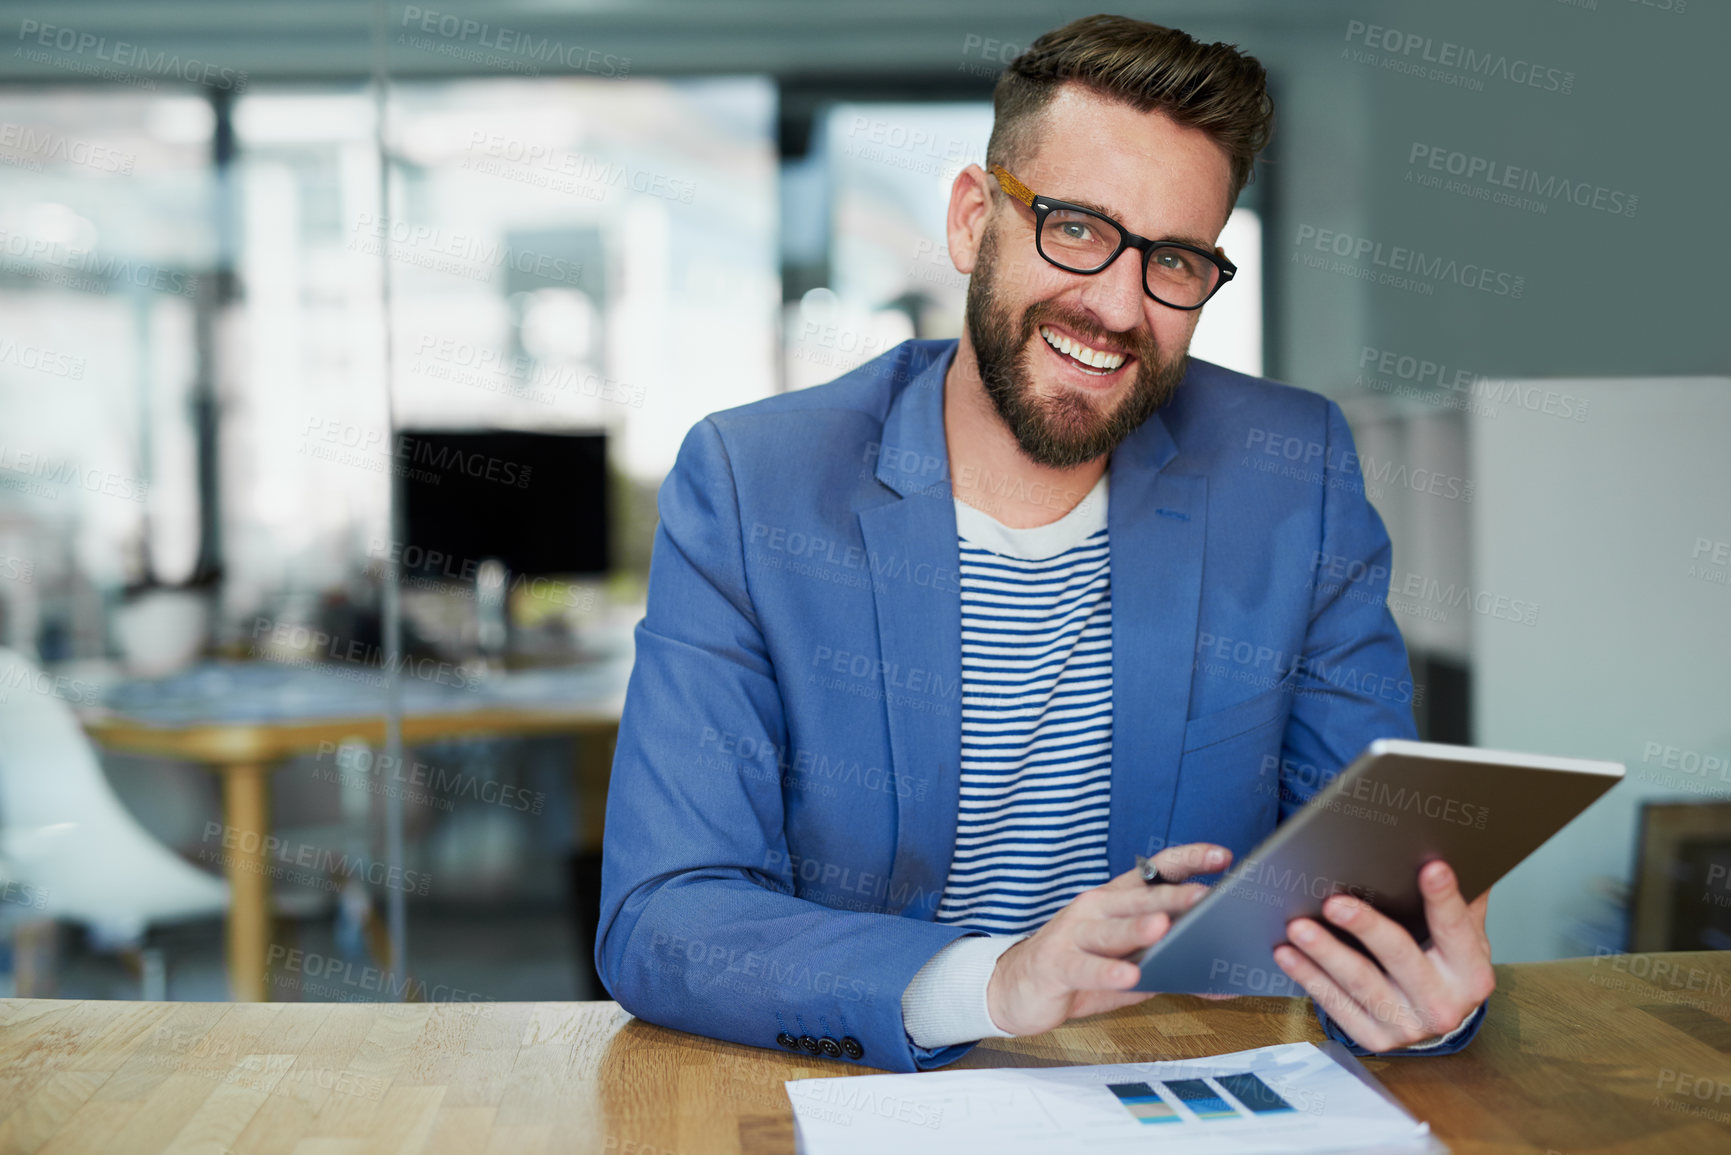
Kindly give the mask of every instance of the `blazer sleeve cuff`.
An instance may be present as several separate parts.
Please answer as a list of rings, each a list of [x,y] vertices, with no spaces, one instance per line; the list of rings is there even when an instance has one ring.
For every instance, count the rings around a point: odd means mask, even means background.
[[[1476,1036],[1485,1018],[1488,1004],[1481,1003],[1455,1028],[1442,1036],[1403,1048],[1379,1053],[1379,1057],[1394,1057],[1451,1054],[1465,1048]],[[1355,1055],[1364,1056],[1373,1053],[1358,1044],[1334,1021],[1320,1005],[1313,1002],[1314,1011],[1327,1037],[1344,1045]]]
[[[946,944],[915,975],[901,996],[905,1031],[916,1048],[937,1049],[987,1038],[1011,1037],[1011,1033],[999,1029],[989,1014],[987,989],[999,956],[1026,936],[971,935]]]

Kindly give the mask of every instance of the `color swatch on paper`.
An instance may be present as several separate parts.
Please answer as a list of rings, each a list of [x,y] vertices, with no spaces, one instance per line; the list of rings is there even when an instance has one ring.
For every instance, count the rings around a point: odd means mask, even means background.
[[[1238,1117],[1238,1112],[1212,1087],[1203,1079],[1167,1080],[1162,1085],[1200,1119],[1205,1120]]]
[[[1294,1111],[1293,1107],[1255,1074],[1247,1072],[1219,1075],[1214,1079],[1242,1104],[1255,1114],[1268,1114]]]
[[[1133,1117],[1145,1124],[1155,1124],[1181,1121],[1176,1109],[1155,1093],[1147,1083],[1143,1082],[1108,1084],[1108,1088],[1123,1104]]]

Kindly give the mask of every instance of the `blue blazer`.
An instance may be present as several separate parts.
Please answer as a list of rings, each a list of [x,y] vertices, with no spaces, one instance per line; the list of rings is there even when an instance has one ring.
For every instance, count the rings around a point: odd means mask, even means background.
[[[609,790],[596,966],[612,996],[639,1018],[708,1036],[906,1071],[948,1064],[969,1048],[917,1049],[903,1030],[900,999],[911,978],[941,947],[971,931],[934,922],[955,843],[961,722],[958,548],[943,422],[943,382],[956,342],[908,341],[832,383],[714,414],[692,428],[661,491],[646,615],[640,625]],[[1114,720],[1108,859],[1113,876],[1163,846],[1209,840],[1244,856],[1374,738],[1414,736],[1412,681],[1402,639],[1385,603],[1391,544],[1365,492],[1350,432],[1337,405],[1318,395],[1193,360],[1173,400],[1121,444],[1109,462]]]

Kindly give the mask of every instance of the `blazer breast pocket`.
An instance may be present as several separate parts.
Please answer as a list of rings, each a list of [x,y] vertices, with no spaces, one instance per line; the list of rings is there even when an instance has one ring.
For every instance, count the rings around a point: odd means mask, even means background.
[[[1277,686],[1238,703],[1188,721],[1185,726],[1182,750],[1186,753],[1221,743],[1273,724],[1283,724],[1290,711],[1292,693],[1297,679],[1290,675]]]
[[[1209,841],[1226,846],[1240,859],[1275,828],[1278,815],[1278,776],[1275,772],[1297,679],[1290,679],[1247,699],[1188,721],[1185,727],[1179,777],[1169,837],[1175,842]]]

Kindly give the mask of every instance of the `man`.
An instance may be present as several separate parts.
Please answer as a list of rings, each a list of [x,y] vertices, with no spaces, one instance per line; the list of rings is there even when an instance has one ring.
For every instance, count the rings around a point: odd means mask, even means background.
[[[639,1017],[711,1036],[908,1071],[950,1063],[981,1037],[1031,1033],[1140,1000],[1132,953],[1157,941],[1206,886],[1146,884],[1131,865],[1146,853],[1167,880],[1213,876],[1260,841],[1373,738],[1414,736],[1405,648],[1384,602],[1390,543],[1364,492],[1347,424],[1331,401],[1186,358],[1199,307],[1231,277],[1216,240],[1270,130],[1263,69],[1231,48],[1126,18],[1090,17],[1040,37],[998,82],[987,162],[956,177],[947,222],[951,259],[969,279],[966,332],[959,342],[909,342],[831,384],[713,415],[693,428],[660,495],[661,519],[609,797],[597,967],[613,996]],[[1373,961],[1309,919],[1295,920],[1271,961],[1317,1001],[1326,1029],[1365,1050],[1458,1049],[1476,1030],[1493,983],[1482,898],[1468,906],[1444,863],[1420,876],[1434,943],[1426,949],[1368,905],[1336,895],[1324,914],[1377,957]]]

